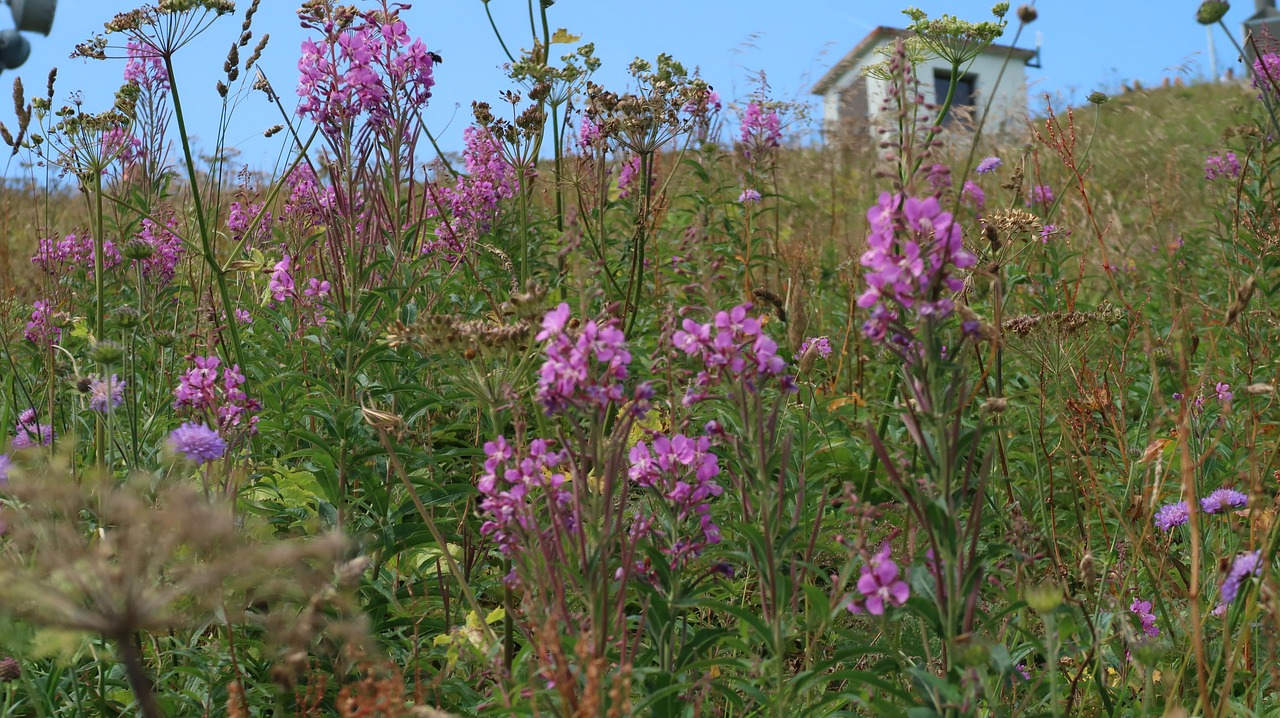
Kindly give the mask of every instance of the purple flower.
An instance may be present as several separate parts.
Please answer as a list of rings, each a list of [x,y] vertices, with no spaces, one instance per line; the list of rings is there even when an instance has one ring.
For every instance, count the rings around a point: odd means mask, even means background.
[[[1264,53],[1253,61],[1253,76],[1252,81],[1253,87],[1260,89],[1263,94],[1274,96],[1280,93],[1280,55],[1273,53]]]
[[[1240,588],[1245,579],[1261,573],[1262,566],[1261,549],[1252,552],[1240,553],[1234,558],[1231,566],[1221,586],[1220,592],[1222,604],[1230,604],[1237,596]]]
[[[548,414],[558,413],[572,406],[602,409],[611,404],[622,404],[625,399],[622,383],[627,377],[631,355],[626,348],[625,336],[612,320],[601,325],[589,320],[572,337],[566,329],[570,314],[568,303],[563,303],[544,317],[543,330],[537,336],[537,341],[546,341],[545,360],[539,373],[538,397]]]
[[[1159,509],[1155,517],[1155,524],[1161,530],[1167,532],[1178,526],[1186,524],[1189,519],[1189,508],[1186,502],[1178,502],[1176,503],[1166,504]]]
[[[27,322],[24,334],[25,338],[31,342],[45,346],[51,346],[59,341],[62,329],[50,322],[54,315],[51,302],[37,300],[34,304],[31,319]]]
[[[1237,157],[1234,152],[1227,152],[1221,155],[1215,154],[1207,157],[1204,165],[1205,179],[1210,182],[1221,178],[1230,179],[1239,178],[1242,168]]]
[[[56,437],[51,425],[38,423],[34,409],[30,408],[20,413],[15,428],[15,435],[11,443],[11,447],[16,450],[50,445]]]
[[[980,212],[985,208],[985,192],[976,183],[967,180],[962,188],[961,199],[962,202],[970,205],[975,209]]]
[[[803,357],[807,350],[812,347],[822,358],[827,358],[831,355],[833,350],[830,344],[828,337],[824,336],[805,338],[797,351],[797,357]]]
[[[1135,598],[1128,610],[1137,615],[1144,631],[1149,636],[1154,637],[1159,635],[1159,629],[1156,625],[1156,618],[1152,611],[1152,601],[1140,601]]]
[[[186,422],[180,427],[172,432],[168,440],[169,446],[175,451],[182,454],[189,460],[199,465],[215,460],[223,456],[227,447],[226,443],[216,430],[210,428],[203,423]]]
[[[863,567],[861,575],[856,585],[858,591],[863,595],[863,599],[852,601],[847,608],[855,614],[864,610],[873,615],[882,615],[888,605],[901,606],[910,595],[910,589],[906,582],[899,578],[899,569],[896,563],[890,559],[890,547],[886,542],[877,554],[873,555]]]
[[[227,433],[242,429],[251,434],[256,433],[259,417],[253,415],[260,407],[257,400],[249,398],[241,387],[246,381],[238,366],[223,367],[220,359],[216,356],[192,356],[191,360],[195,366],[180,376],[179,383],[174,392],[173,408],[198,416],[212,418],[214,426],[221,431]]]
[[[1014,667],[1024,680],[1029,681],[1031,680],[1031,676],[1027,668],[1024,663],[1019,663]]]
[[[600,143],[602,138],[601,133],[597,125],[588,117],[584,115],[580,125],[578,141],[577,142],[581,151],[586,152]]]
[[[665,528],[647,526],[649,535],[666,537],[670,544],[662,550],[670,556],[672,568],[677,568],[699,555],[709,545],[719,544],[721,538],[720,529],[710,517],[710,500],[722,494],[722,488],[713,480],[721,473],[717,456],[710,451],[710,440],[707,436],[691,437],[678,434],[670,437],[658,435],[652,440],[652,448],[644,441],[637,442],[630,452],[628,476],[639,485],[654,491],[672,507],[676,524]],[[696,525],[697,536],[678,535],[683,527],[687,532],[690,524]]]
[[[442,187],[439,192],[448,210],[448,217],[441,216],[434,202],[428,204],[428,215],[442,219],[435,231],[437,240],[423,244],[423,253],[443,252],[453,257],[461,254],[491,228],[497,217],[500,201],[515,197],[516,169],[504,158],[500,145],[487,129],[473,126],[464,130],[464,149],[463,153],[466,175],[459,178],[453,186]]]
[[[1046,208],[1053,203],[1055,196],[1050,185],[1033,185],[1029,195],[1025,202],[1027,206],[1038,205]]]
[[[155,50],[135,40],[129,40],[127,44],[127,60],[123,76],[125,81],[145,89],[163,93],[169,91],[169,78],[162,58]]]
[[[547,440],[537,439],[531,441],[527,450],[519,453],[507,443],[505,437],[500,436],[495,440],[484,444],[485,459],[481,476],[476,487],[483,498],[479,506],[486,518],[481,527],[481,533],[495,541],[501,552],[509,556],[516,552],[523,537],[535,541],[540,540],[539,525],[553,525],[570,529],[577,523],[573,508],[573,495],[564,487],[567,477],[556,469],[566,458],[563,452],[551,451]],[[540,521],[537,512],[540,507],[555,514]]]
[[[114,373],[110,378],[106,380],[99,378],[93,380],[90,384],[90,398],[89,405],[91,410],[101,413],[106,413],[121,405],[124,400],[125,381],[119,379]]]
[[[766,111],[761,103],[753,101],[746,108],[742,117],[740,139],[747,147],[746,153],[749,158],[753,150],[758,151],[768,148],[780,147],[781,131],[780,119],[776,111]]]
[[[986,174],[994,171],[1003,164],[1002,160],[998,157],[993,156],[985,158],[979,162],[976,168],[976,174]]]
[[[267,287],[275,302],[281,302],[296,296],[295,289],[295,284],[292,274],[291,267],[292,261],[289,255],[285,254],[280,261],[275,264]]]
[[[232,241],[238,242],[246,238],[263,242],[269,240],[271,236],[271,230],[272,216],[270,212],[263,212],[261,220],[255,224],[255,220],[263,209],[263,203],[254,203],[246,205],[234,200],[230,205],[227,222],[227,227],[230,232]]]
[[[1220,402],[1228,402],[1232,400],[1234,395],[1230,390],[1230,384],[1218,382],[1215,388],[1217,397]]]
[[[896,309],[900,307],[913,310],[920,317],[949,315],[955,306],[948,294],[960,291],[964,283],[953,270],[973,266],[977,259],[963,248],[961,227],[950,213],[943,212],[937,197],[918,199],[883,193],[877,204],[867,211],[870,232],[867,241],[869,248],[861,257],[861,265],[868,269],[864,276],[868,286],[857,300],[858,306],[871,310],[872,318],[864,326],[864,332],[875,342],[885,339],[889,321],[897,318]]]
[[[631,190],[631,186],[634,182],[636,177],[641,173],[641,156],[635,155],[622,165],[619,175],[618,184],[618,197],[624,199],[630,196]]]
[[[711,323],[701,324],[691,319],[685,319],[680,330],[673,333],[671,338],[673,346],[688,355],[700,358],[706,370],[698,374],[697,387],[685,400],[699,400],[706,397],[702,390],[719,380],[743,381],[748,389],[754,391],[760,378],[781,375],[786,367],[786,362],[777,354],[777,344],[763,332],[759,320],[749,314],[751,304],[737,306],[730,310],[718,312]]]
[[[0,454],[0,483],[4,483],[8,481],[12,462],[8,454]]]
[[[1208,514],[1216,514],[1228,509],[1242,508],[1247,506],[1248,502],[1247,494],[1231,489],[1222,488],[1214,491],[1200,501],[1201,510]]]
[[[762,198],[761,194],[756,190],[752,188],[747,188],[743,190],[738,199],[739,202],[745,204],[751,204],[758,203]]]
[[[151,256],[140,261],[142,276],[162,286],[169,284],[175,276],[177,265],[185,252],[181,238],[171,230],[177,225],[173,217],[166,220],[166,227],[161,228],[148,218],[142,221],[141,229],[134,238],[150,244],[153,250]]]
[[[950,168],[944,164],[936,163],[930,167],[927,177],[931,190],[935,194],[940,194],[945,190],[952,186],[952,181]]]

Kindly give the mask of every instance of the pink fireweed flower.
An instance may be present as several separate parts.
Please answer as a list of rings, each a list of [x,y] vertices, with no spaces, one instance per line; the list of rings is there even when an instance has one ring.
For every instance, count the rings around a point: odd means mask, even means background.
[[[162,57],[152,49],[135,40],[129,40],[127,44],[127,60],[124,72],[124,80],[141,88],[163,93],[170,91],[169,78]]]
[[[88,384],[90,397],[89,406],[91,410],[101,413],[106,413],[123,404],[126,382],[119,379],[117,375],[112,374],[109,379],[96,378]]]
[[[671,557],[671,567],[678,568],[700,555],[706,546],[718,544],[721,539],[720,529],[711,518],[709,501],[722,494],[722,488],[713,480],[721,473],[717,456],[710,451],[710,438],[703,436],[695,438],[677,434],[672,436],[656,435],[651,446],[645,441],[640,441],[630,450],[628,476],[640,486],[652,490],[670,505],[674,512],[676,525],[664,528],[649,526],[649,535],[665,537],[671,543],[661,550]],[[691,523],[696,529],[689,529]]]
[[[537,395],[549,415],[561,412],[571,407],[602,409],[611,404],[622,404],[626,398],[623,389],[632,357],[627,349],[624,335],[614,320],[600,324],[592,320],[588,321],[573,335],[567,329],[570,312],[568,303],[563,303],[545,316],[537,341],[546,341],[545,353],[546,358],[539,372]]]
[[[226,452],[227,444],[217,431],[202,423],[187,422],[171,433],[168,442],[171,449],[183,455],[186,459],[200,465],[221,458]]]
[[[585,153],[594,148],[602,146],[602,135],[597,125],[588,117],[584,115],[580,124],[577,143],[580,150]]]
[[[286,254],[274,266],[268,285],[268,290],[271,294],[275,302],[283,302],[296,296],[294,279],[292,273],[292,258]]]
[[[1177,502],[1162,506],[1157,512],[1155,518],[1155,524],[1161,530],[1167,532],[1178,526],[1186,524],[1189,520],[1189,508],[1186,502]]]
[[[1141,624],[1143,631],[1149,636],[1154,637],[1159,635],[1159,629],[1156,625],[1156,618],[1152,611],[1152,601],[1141,601],[1135,598],[1128,609],[1137,616]]]
[[[62,329],[51,322],[55,315],[51,302],[36,300],[33,305],[33,309],[30,320],[26,323],[24,336],[27,340],[39,345],[50,346],[56,343],[60,340]]]
[[[764,333],[759,320],[750,315],[751,305],[745,304],[717,313],[711,323],[703,324],[685,318],[680,329],[673,333],[671,340],[674,347],[689,356],[698,357],[703,363],[705,370],[698,375],[697,388],[686,399],[686,403],[693,403],[704,396],[703,391],[715,383],[726,380],[743,383],[747,391],[755,391],[760,381],[772,377],[781,377],[782,386],[789,390],[794,387],[791,377],[783,375],[788,364],[779,354],[776,342]]]
[[[272,216],[270,212],[264,212],[260,221],[254,222],[263,208],[263,203],[255,203],[243,204],[237,200],[230,203],[227,222],[227,228],[233,242],[239,242],[246,239],[251,242],[265,242],[271,239],[271,232]]]
[[[886,542],[877,554],[873,555],[862,568],[862,572],[856,586],[863,597],[850,602],[847,607],[852,613],[858,613],[864,610],[873,615],[882,615],[889,606],[900,606],[909,598],[910,592],[908,584],[899,577],[899,569],[896,563],[890,559],[890,547]]]
[[[91,278],[95,270],[96,251],[94,239],[87,234],[77,235],[73,233],[56,240],[50,237],[40,238],[36,252],[31,258],[31,262],[50,275],[58,276],[67,272],[82,270]],[[105,269],[112,269],[120,264],[123,258],[113,241],[108,239],[103,241],[103,265]]]
[[[1052,189],[1049,185],[1033,185],[1028,196],[1024,203],[1029,207],[1034,205],[1046,208],[1054,202],[1055,196]]]
[[[1238,509],[1248,507],[1248,495],[1242,492],[1225,488],[1221,488],[1212,492],[1200,501],[1201,510],[1207,514],[1218,514],[1230,509]]]
[[[770,148],[780,147],[781,133],[780,119],[776,111],[766,110],[761,103],[753,101],[747,105],[741,120],[740,139],[746,147],[746,153],[749,158],[753,151],[758,152]]]
[[[884,341],[889,323],[897,318],[896,306],[909,309],[921,317],[950,315],[954,302],[943,292],[959,292],[964,282],[953,270],[974,266],[976,258],[963,248],[961,227],[950,214],[942,211],[937,198],[916,199],[883,193],[878,203],[867,212],[870,225],[869,248],[862,256],[861,264],[869,270],[864,276],[868,286],[857,301],[859,306],[872,311],[872,318],[864,326],[864,332],[874,341]]]
[[[1268,52],[1262,54],[1254,60],[1252,67],[1253,71],[1252,83],[1253,87],[1259,89],[1264,94],[1274,97],[1280,94],[1280,54]]]
[[[635,181],[636,177],[641,174],[641,156],[635,155],[623,164],[619,173],[618,185],[618,197],[624,199],[630,196],[632,185]]]
[[[30,408],[20,413],[14,431],[14,437],[11,443],[11,449],[20,450],[42,446],[49,446],[57,436],[50,424],[42,424],[38,422],[35,410]]]
[[[975,182],[966,180],[962,189],[961,196],[961,202],[972,207],[980,213],[985,207],[985,193]]]
[[[1219,401],[1224,403],[1229,402],[1233,399],[1234,395],[1230,390],[1230,384],[1220,382],[1216,384],[1215,389],[1216,396]]]
[[[531,441],[527,450],[519,453],[500,435],[496,440],[484,443],[485,460],[477,488],[482,497],[479,508],[486,519],[481,526],[481,534],[493,540],[504,555],[511,556],[523,545],[528,546],[541,539],[541,526],[556,525],[561,529],[570,528],[577,523],[573,508],[573,494],[565,487],[566,475],[556,469],[566,460],[565,453],[553,451],[546,440],[538,439]],[[544,522],[539,521],[539,510],[550,512],[552,516],[544,516]]]
[[[952,180],[950,168],[944,164],[936,163],[930,167],[927,177],[931,191],[935,194],[940,194],[944,191],[952,186]]]
[[[1210,182],[1219,179],[1234,179],[1240,176],[1242,169],[1240,162],[1234,152],[1227,152],[1221,155],[1215,154],[1207,157],[1204,165],[1205,179]]]
[[[135,235],[135,239],[148,243],[153,249],[151,256],[141,261],[141,270],[143,277],[161,286],[168,285],[174,278],[177,266],[185,252],[181,238],[171,230],[177,225],[173,218],[167,218],[165,227],[159,227],[150,219],[143,219],[140,232]]]
[[[796,358],[803,357],[808,350],[812,347],[821,358],[829,358],[833,351],[828,336],[808,337],[801,344],[796,353]]]
[[[514,198],[516,189],[516,171],[505,159],[497,139],[485,128],[472,126],[463,131],[465,145],[463,153],[466,175],[459,178],[453,186],[443,186],[438,190],[448,210],[448,218],[441,217],[434,201],[427,204],[428,216],[441,218],[436,230],[436,240],[424,244],[422,253],[443,252],[450,255],[460,255],[492,227],[497,218],[501,201]]]
[[[362,122],[379,132],[389,129],[399,108],[426,106],[434,84],[432,56],[420,38],[411,40],[406,25],[398,17],[399,7],[388,12],[374,11],[359,13],[349,22],[337,23],[333,17],[305,17],[303,25],[323,34],[322,41],[304,40],[298,64],[299,76],[297,94],[301,99],[297,114],[312,120],[330,142],[341,143],[345,131]]]
[[[193,367],[179,377],[179,385],[175,389],[173,407],[188,414],[209,418],[214,426],[227,437],[234,439],[241,433],[254,434],[257,430],[258,417],[254,415],[260,407],[258,401],[248,397],[242,388],[245,378],[238,365],[223,367],[220,358],[216,356],[191,356]]]

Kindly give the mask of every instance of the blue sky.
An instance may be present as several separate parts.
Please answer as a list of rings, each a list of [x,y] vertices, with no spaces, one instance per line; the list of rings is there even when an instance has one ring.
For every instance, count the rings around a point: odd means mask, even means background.
[[[774,97],[810,102],[809,87],[875,25],[903,25],[899,2],[874,0],[559,0],[550,10],[550,23],[595,42],[604,65],[596,80],[617,89],[626,82],[625,67],[631,59],[667,52],[700,72],[728,100],[749,94],[760,71],[766,72]],[[1040,16],[1019,41],[1019,46],[1034,46],[1037,34],[1043,38],[1042,69],[1028,69],[1033,109],[1044,92],[1080,102],[1093,89],[1111,90],[1135,78],[1150,86],[1167,76],[1201,77],[1208,74],[1206,31],[1192,19],[1199,0],[1042,0],[1036,3]],[[445,59],[437,69],[435,95],[424,116],[446,150],[459,150],[472,99],[496,102],[498,92],[510,86],[501,69],[502,55],[479,0],[418,0],[404,15],[411,31]],[[24,67],[0,74],[0,86],[6,94],[15,74],[21,76],[29,93],[42,93],[50,67],[59,67],[57,100],[64,103],[73,91],[82,91],[86,110],[104,109],[120,80],[122,61],[92,62],[67,58],[74,45],[100,29],[104,20],[138,3],[112,0],[60,0],[51,36],[28,35],[33,50]],[[200,147],[209,149],[221,104],[214,88],[230,43],[238,34],[240,21],[227,17],[178,54],[178,74],[191,131]],[[305,35],[295,18],[296,0],[263,0],[254,25],[256,38],[269,31],[272,40],[261,63],[289,109],[293,109],[297,51]],[[284,134],[263,141],[261,131],[279,121],[279,114],[257,93],[244,92],[227,140],[241,149],[240,162],[269,171],[276,165]],[[526,3],[519,0],[491,0],[492,10],[512,49],[530,45]],[[989,18],[990,0],[908,0],[932,15],[948,13],[975,20]],[[1236,54],[1221,31],[1215,32],[1220,72],[1236,64]],[[1253,9],[1253,3],[1239,1],[1226,18],[1234,32]],[[16,123],[8,100],[0,102],[0,119],[12,128]],[[7,9],[0,10],[0,27],[10,26]],[[22,172],[15,162],[6,169],[9,176]]]

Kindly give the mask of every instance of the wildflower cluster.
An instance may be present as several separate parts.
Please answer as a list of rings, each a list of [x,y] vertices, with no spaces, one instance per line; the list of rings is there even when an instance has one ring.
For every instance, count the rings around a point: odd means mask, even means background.
[[[775,110],[767,109],[761,102],[753,101],[747,105],[742,117],[740,132],[740,140],[746,147],[747,156],[780,146],[781,136],[781,122],[778,114]]]
[[[536,439],[530,442],[527,450],[519,455],[502,435],[494,441],[485,443],[483,472],[476,486],[483,497],[479,506],[487,518],[481,526],[481,534],[493,540],[504,554],[511,555],[517,551],[522,539],[537,539],[540,524],[536,514],[538,506],[548,507],[555,515],[553,522],[559,520],[576,524],[572,510],[572,495],[564,485],[567,480],[564,474],[555,469],[566,460],[563,452],[552,451],[546,440]],[[556,528],[566,528],[563,523]]]
[[[51,445],[56,436],[51,425],[39,423],[34,409],[30,408],[20,413],[14,431],[14,437],[11,443],[12,449],[18,450]]]
[[[458,178],[454,185],[441,188],[440,195],[448,209],[448,219],[442,219],[436,230],[436,240],[424,243],[423,252],[428,253],[442,250],[455,255],[462,253],[492,227],[501,201],[512,198],[515,193],[515,173],[503,156],[497,141],[486,128],[473,126],[464,131],[465,148],[463,153],[466,175]],[[441,213],[434,203],[428,207],[428,216],[439,217]]]
[[[191,360],[195,366],[181,376],[178,387],[174,390],[173,408],[211,417],[213,425],[221,432],[244,431],[250,434],[256,433],[258,417],[253,414],[260,408],[257,400],[249,398],[241,388],[246,381],[238,365],[223,368],[221,360],[218,356],[193,356]]]
[[[1159,629],[1156,625],[1156,618],[1152,611],[1152,601],[1142,601],[1135,598],[1129,608],[1130,612],[1134,613],[1138,619],[1145,634],[1151,637],[1159,636]]]
[[[720,543],[720,529],[711,518],[709,501],[722,493],[722,488],[714,481],[720,470],[717,456],[710,451],[710,440],[707,436],[687,437],[681,433],[670,437],[659,435],[652,440],[652,447],[645,441],[638,441],[630,451],[628,476],[640,486],[653,490],[662,497],[672,511],[675,523],[670,529],[674,532],[682,524],[691,519],[697,520],[700,536],[679,537],[667,536],[671,544],[662,550],[670,556],[672,568],[678,568],[699,555],[707,546]]]
[[[698,357],[705,367],[697,376],[696,383],[699,389],[686,397],[686,403],[697,401],[704,396],[700,391],[723,379],[744,382],[748,391],[755,391],[761,379],[782,375],[787,365],[778,352],[777,343],[763,332],[760,321],[749,314],[752,305],[745,304],[717,313],[711,323],[703,324],[685,318],[681,329],[672,334],[673,345],[687,355]],[[783,378],[784,388],[792,388],[791,378],[787,376]]]
[[[25,325],[24,338],[38,345],[50,346],[60,341],[62,328],[53,322],[56,316],[52,302],[39,300],[33,303],[33,309],[30,320]]]
[[[86,234],[69,233],[60,239],[46,237],[40,239],[36,252],[31,258],[31,262],[48,274],[55,276],[69,272],[84,270],[91,277],[94,270],[96,253],[94,238]],[[120,264],[123,258],[119,250],[111,239],[104,239],[103,244],[103,267],[109,270]]]
[[[310,39],[304,40],[298,66],[300,74],[297,93],[301,100],[297,113],[315,122],[330,141],[338,143],[358,119],[365,118],[375,130],[389,129],[394,114],[405,108],[420,108],[426,105],[434,85],[432,56],[420,38],[410,38],[406,24],[399,17],[399,5],[387,11],[357,13],[352,17],[337,17],[344,9],[328,9],[314,3],[299,12],[304,25],[325,35],[320,44]]]
[[[953,270],[973,266],[976,260],[962,245],[962,230],[950,213],[942,212],[937,198],[915,199],[884,193],[866,215],[870,224],[869,249],[862,255],[861,264],[869,270],[864,276],[869,286],[858,299],[858,305],[871,310],[871,318],[864,326],[864,332],[875,342],[885,341],[891,323],[897,320],[899,307],[913,310],[920,317],[945,317],[951,313],[955,303],[941,293],[959,291],[963,283]]]
[[[1204,165],[1205,179],[1209,181],[1220,179],[1234,179],[1240,176],[1242,169],[1240,162],[1234,152],[1226,152],[1220,155],[1214,154],[1207,157]]]
[[[622,383],[627,379],[631,355],[627,349],[624,334],[613,322],[599,324],[590,320],[575,333],[569,330],[571,314],[568,303],[563,303],[546,315],[535,340],[548,342],[545,349],[546,359],[540,370],[537,394],[548,415],[558,413],[572,407],[602,409],[611,403],[620,404],[625,400]]]

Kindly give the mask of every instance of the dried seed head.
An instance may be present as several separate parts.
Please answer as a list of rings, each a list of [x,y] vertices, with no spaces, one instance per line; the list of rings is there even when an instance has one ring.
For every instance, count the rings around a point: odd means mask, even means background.
[[[269,138],[273,136],[284,129],[284,124],[276,124],[269,128],[264,132],[264,137]]]
[[[1038,18],[1038,14],[1035,8],[1032,6],[1024,4],[1019,7],[1017,11],[1017,16],[1022,24],[1029,24],[1033,22]]]

